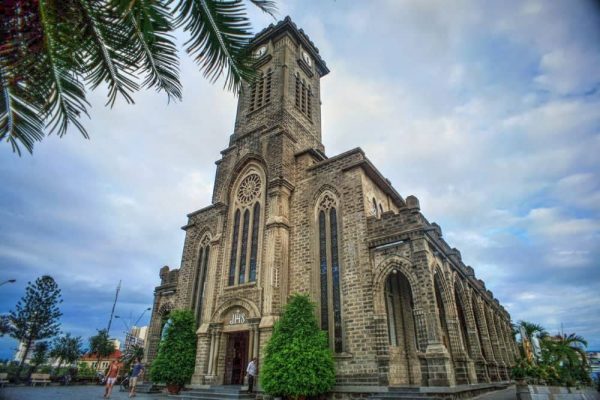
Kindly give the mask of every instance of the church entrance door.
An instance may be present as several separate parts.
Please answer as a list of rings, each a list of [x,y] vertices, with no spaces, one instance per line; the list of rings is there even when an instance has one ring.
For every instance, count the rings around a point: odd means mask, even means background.
[[[224,384],[229,385],[243,385],[245,371],[248,361],[248,350],[249,334],[247,330],[242,332],[235,332],[227,334],[227,343],[225,357],[225,371]]]

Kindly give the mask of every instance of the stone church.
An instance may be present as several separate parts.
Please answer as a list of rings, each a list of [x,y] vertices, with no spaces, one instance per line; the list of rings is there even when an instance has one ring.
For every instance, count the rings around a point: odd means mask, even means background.
[[[156,287],[147,351],[148,362],[155,358],[162,328],[172,309],[186,308],[194,311],[198,323],[196,364],[191,386],[241,384],[248,359],[257,356],[261,365],[265,345],[290,293],[308,293],[315,303],[318,323],[327,332],[336,367],[336,392],[367,392],[402,386],[431,387],[456,387],[507,381],[517,353],[511,329],[510,316],[470,267],[462,263],[460,251],[446,244],[440,227],[423,216],[416,196],[401,197],[359,147],[328,158],[322,143],[320,79],[330,72],[314,43],[288,18],[258,33],[251,43],[260,77],[252,84],[245,86],[239,99],[234,131],[217,164],[212,204],[188,214],[181,268],[172,270],[165,266],[160,271],[161,284]]]

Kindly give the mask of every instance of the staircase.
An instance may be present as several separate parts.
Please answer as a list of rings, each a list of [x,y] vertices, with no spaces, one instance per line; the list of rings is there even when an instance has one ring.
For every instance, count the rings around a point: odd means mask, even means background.
[[[369,400],[388,400],[392,399],[405,400],[439,400],[439,398],[435,397],[428,393],[421,393],[419,388],[396,388],[390,387],[388,392],[385,392],[373,394],[369,397]]]
[[[160,392],[152,382],[144,382],[142,383],[138,383],[136,386],[136,392],[139,393],[155,393]]]
[[[242,386],[238,385],[228,385],[226,386],[214,386],[202,389],[195,389],[183,392],[176,396],[170,396],[178,399],[187,400],[255,400],[255,393],[249,394],[246,390],[242,390]]]

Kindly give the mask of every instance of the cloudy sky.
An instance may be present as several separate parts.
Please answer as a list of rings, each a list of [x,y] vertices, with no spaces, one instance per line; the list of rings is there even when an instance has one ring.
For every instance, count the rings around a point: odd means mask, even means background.
[[[448,244],[461,250],[463,257],[516,320],[524,319],[540,323],[553,334],[561,328],[587,337],[591,349],[600,349],[600,10],[590,1],[343,1],[279,1],[279,20],[288,14],[316,43],[332,72],[322,80],[323,139],[328,156],[359,146],[403,196],[416,195],[427,218],[440,224]],[[54,276],[63,292],[62,329],[85,338],[106,326],[118,280],[124,281],[116,312],[125,319],[113,321],[112,334],[119,335],[151,304],[160,266],[179,267],[187,213],[210,204],[216,162],[233,129],[237,99],[218,85],[207,84],[188,57],[182,56],[183,103],[168,104],[165,96],[151,92],[138,92],[135,106],[119,104],[113,109],[104,108],[106,91],[93,92],[91,120],[85,121],[92,140],[86,140],[73,130],[63,138],[51,137],[36,146],[34,155],[15,156],[6,142],[0,148],[0,281],[14,277],[18,282],[0,286],[0,314],[14,307],[29,281],[46,273]],[[0,358],[12,357],[16,342],[4,337],[0,341]],[[274,21],[252,10],[252,19],[256,32]]]

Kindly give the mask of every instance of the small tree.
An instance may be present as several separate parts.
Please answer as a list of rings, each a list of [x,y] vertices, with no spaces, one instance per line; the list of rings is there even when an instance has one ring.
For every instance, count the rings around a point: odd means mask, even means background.
[[[10,335],[24,344],[24,349],[17,376],[19,376],[21,370],[24,362],[34,342],[52,337],[58,334],[60,325],[58,320],[62,314],[57,306],[62,302],[61,296],[61,292],[53,278],[47,275],[36,279],[35,283],[28,282],[26,293],[16,305],[15,311],[10,311],[9,319],[10,321]]]
[[[275,324],[272,337],[267,344],[264,364],[259,375],[262,389],[272,395],[283,395],[295,398],[303,396],[315,396],[329,391],[335,382],[335,372],[333,358],[324,332],[319,329],[314,313],[314,305],[306,295],[292,295],[279,321]]]
[[[32,361],[33,368],[32,371],[36,371],[39,365],[43,364],[47,361],[48,355],[49,346],[48,342],[42,341],[36,343],[34,349]]]
[[[98,331],[98,334],[89,338],[89,350],[91,354],[96,354],[97,358],[96,369],[97,371],[99,368],[99,360],[103,357],[107,357],[112,354],[115,350],[114,344],[109,340],[108,330],[103,329]]]
[[[196,338],[195,329],[196,323],[193,313],[189,310],[176,310],[170,313],[171,324],[168,327],[164,339],[160,341],[157,357],[152,363],[150,374],[152,381],[157,382],[163,382],[169,385],[173,385],[182,386],[189,381],[194,371],[196,350]]]
[[[0,337],[1,337],[10,332],[10,323],[9,316],[7,315],[1,315],[0,318]]]
[[[54,340],[50,354],[51,357],[57,358],[59,362],[57,370],[59,370],[63,363],[72,364],[78,360],[83,352],[82,347],[82,341],[81,337],[71,337],[70,333],[59,337]]]

